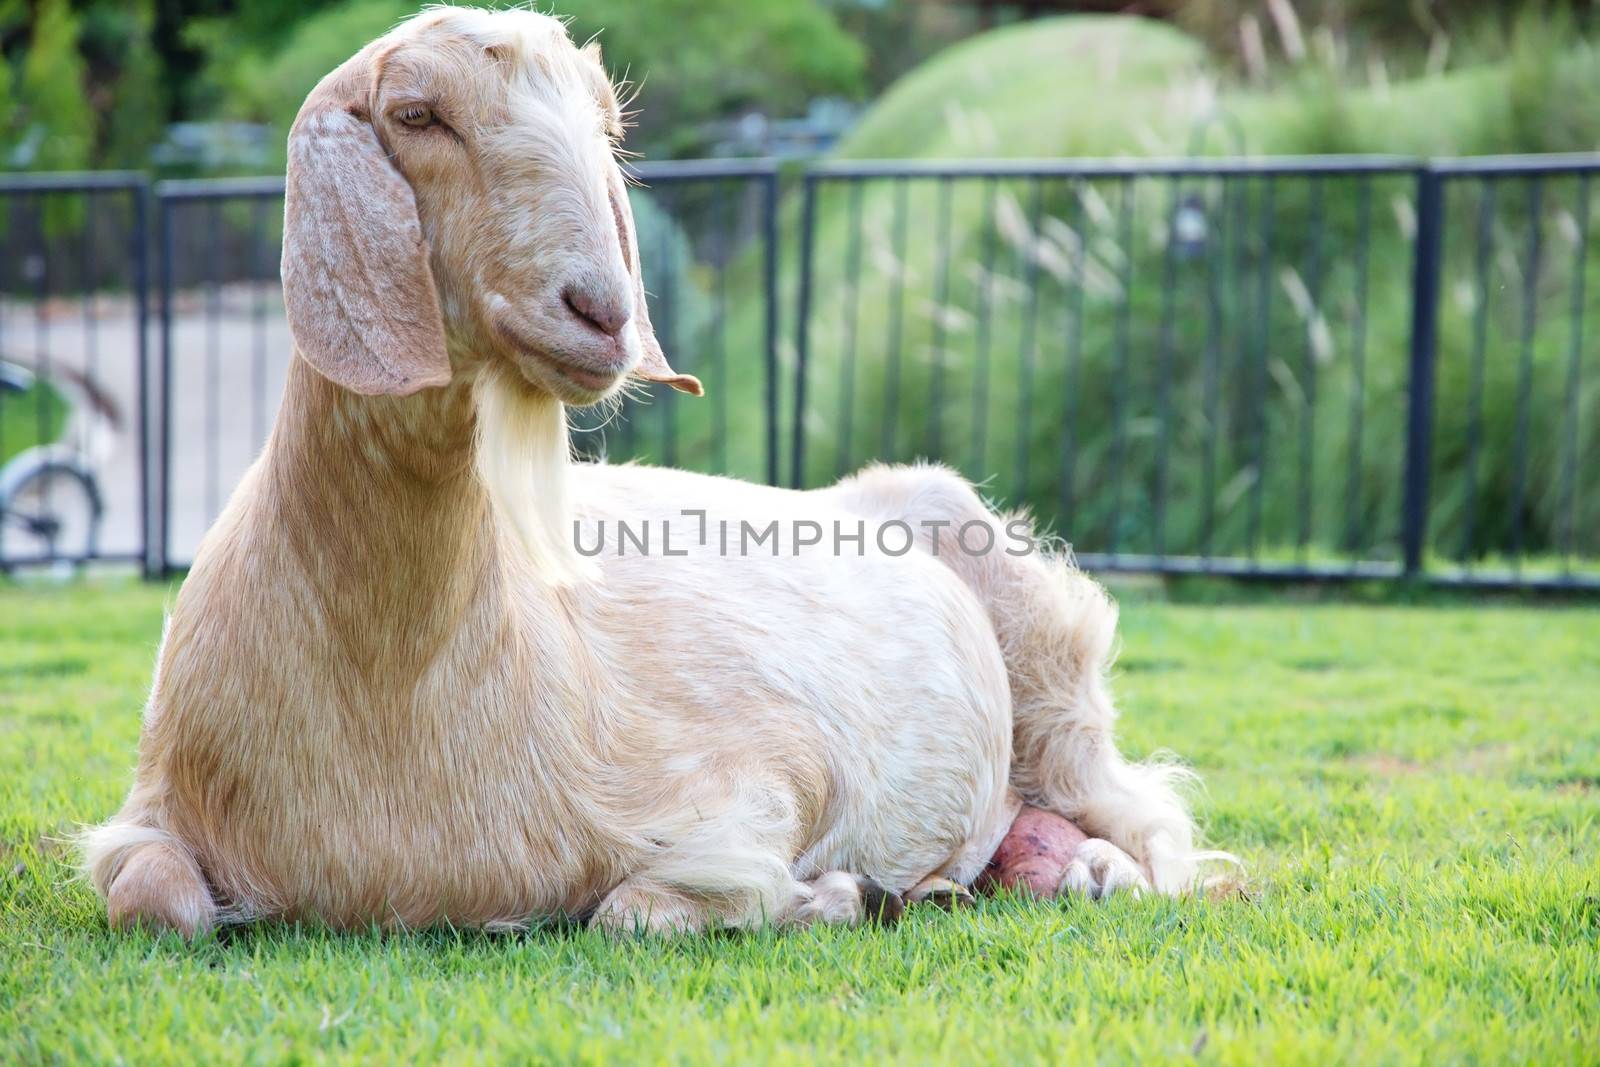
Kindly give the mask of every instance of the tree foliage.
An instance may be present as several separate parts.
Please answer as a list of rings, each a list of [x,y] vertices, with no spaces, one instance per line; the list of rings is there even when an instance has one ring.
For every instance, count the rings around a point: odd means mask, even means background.
[[[0,160],[8,167],[55,170],[107,166],[142,166],[150,145],[159,138],[167,122],[164,65],[154,43],[155,11],[153,0],[95,0],[79,4],[63,0],[0,0]]]
[[[18,79],[18,108],[23,125],[21,133],[22,161],[39,169],[60,170],[80,169],[89,166],[96,122],[86,94],[86,65],[78,48],[80,22],[66,0],[42,0],[35,14],[31,38]]]
[[[598,36],[611,71],[639,84],[642,112],[635,144],[648,144],[656,153],[690,146],[668,134],[746,106],[785,114],[800,110],[814,95],[858,95],[864,87],[864,51],[822,4],[811,0],[660,0],[651,4],[625,0],[582,0],[561,7],[576,41]],[[237,33],[239,16],[202,21],[190,36],[209,56],[206,73],[222,112],[232,117],[265,122],[285,132],[306,93],[322,75],[366,42],[417,10],[415,0],[340,0],[274,33],[255,39]]]

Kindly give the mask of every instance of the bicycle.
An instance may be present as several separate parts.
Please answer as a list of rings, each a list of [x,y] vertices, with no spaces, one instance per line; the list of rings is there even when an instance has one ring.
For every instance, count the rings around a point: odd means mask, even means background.
[[[37,444],[23,450],[0,467],[0,570],[8,573],[18,564],[47,563],[78,567],[96,556],[105,507],[96,476],[80,450],[58,441]],[[0,393],[24,394],[35,385],[35,376],[23,367],[0,362]]]

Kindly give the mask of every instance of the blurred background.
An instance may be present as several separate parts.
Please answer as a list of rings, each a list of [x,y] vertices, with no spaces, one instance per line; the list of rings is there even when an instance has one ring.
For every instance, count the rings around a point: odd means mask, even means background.
[[[599,34],[612,73],[640,87],[632,147],[652,159],[718,156],[807,156],[833,149],[857,157],[1141,155],[1184,153],[1195,117],[1223,103],[1238,114],[1236,147],[1255,152],[1416,152],[1459,155],[1591,149],[1600,130],[1600,94],[1587,0],[1055,0],[655,0],[573,0],[556,8],[579,41]],[[0,4],[0,159],[19,170],[141,169],[168,177],[267,172],[282,163],[284,133],[305,94],[321,75],[421,5],[400,0],[7,0]],[[1108,55],[1107,20],[1059,18],[1083,14],[1111,15],[1124,32]],[[1086,82],[1100,88],[1091,100],[1081,97]]]
[[[1591,176],[1600,144],[1600,64],[1592,2],[1490,0],[569,0],[556,6],[579,41],[598,35],[612,73],[638,89],[629,147],[643,158],[635,200],[656,322],[679,367],[706,378],[711,396],[699,405],[659,398],[602,427],[579,415],[578,449],[811,486],[874,459],[940,458],[1037,516],[1101,567],[1330,577],[1426,573],[1450,581],[1594,583],[1600,549],[1600,357],[1593,328]],[[284,134],[306,92],[327,70],[418,7],[403,0],[0,0],[0,463],[0,563],[126,559],[153,571],[182,565],[270,427],[290,343],[276,287]]]

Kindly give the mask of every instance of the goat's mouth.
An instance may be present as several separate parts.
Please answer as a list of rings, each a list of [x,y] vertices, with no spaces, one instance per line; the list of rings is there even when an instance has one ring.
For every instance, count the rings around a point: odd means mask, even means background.
[[[538,351],[533,353],[561,377],[583,389],[595,392],[602,392],[610,388],[621,376],[622,371],[595,371],[560,359],[546,352]]]
[[[609,392],[629,370],[632,363],[618,345],[620,359],[599,363],[579,359],[564,353],[557,353],[529,339],[517,327],[500,316],[495,316],[494,326],[501,339],[517,353],[534,361],[552,377],[564,384],[573,395],[565,398],[592,402]]]

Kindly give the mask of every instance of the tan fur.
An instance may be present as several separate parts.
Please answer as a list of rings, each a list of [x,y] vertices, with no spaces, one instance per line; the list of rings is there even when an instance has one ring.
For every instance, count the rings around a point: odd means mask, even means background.
[[[441,317],[411,187],[392,166],[361,104],[372,75],[365,53],[319,84],[298,116],[289,139],[282,266],[287,317],[301,355],[331,380],[358,393],[406,395],[451,380]]]
[[[863,876],[899,893],[933,877],[968,882],[982,869],[1018,808],[1013,786],[1088,819],[1155,870],[1156,888],[1178,890],[1192,869],[1188,817],[1157,781],[1116,757],[1101,678],[1110,632],[1105,600],[1077,597],[1068,571],[954,567],[926,552],[728,554],[696,539],[683,507],[725,520],[845,522],[865,512],[913,514],[925,480],[939,507],[971,508],[971,491],[949,475],[892,471],[814,495],[665,470],[570,464],[563,406],[611,397],[652,348],[630,228],[611,196],[616,102],[595,62],[544,15],[445,8],[424,13],[362,51],[314,92],[301,119],[338,129],[294,148],[285,281],[297,351],[271,441],[205,539],[171,614],[144,720],[135,782],[120,813],[85,837],[85,861],[117,924],[142,921],[196,934],[214,924],[266,917],[318,919],[336,926],[513,925],[544,915],[592,917],[609,929],[687,930],[765,922],[861,921]],[[679,554],[579,556],[560,531],[600,519],[674,521]],[[406,256],[372,253],[413,239],[410,209],[427,250],[428,280]],[[450,127],[404,128],[394,116],[423,102]],[[435,307],[450,372],[441,379],[428,312]],[[609,326],[584,321],[566,301],[575,288]],[[342,319],[318,311],[331,292]]]

